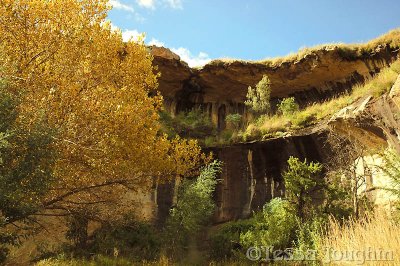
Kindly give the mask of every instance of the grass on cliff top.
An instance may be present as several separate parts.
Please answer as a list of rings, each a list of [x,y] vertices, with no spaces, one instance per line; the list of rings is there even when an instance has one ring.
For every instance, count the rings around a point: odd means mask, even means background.
[[[330,116],[364,96],[371,95],[377,97],[389,91],[395,82],[400,72],[400,60],[398,60],[389,67],[382,69],[382,71],[371,79],[362,84],[358,84],[353,87],[351,92],[325,102],[313,104],[290,115],[275,114],[271,116],[267,115],[262,115],[252,123],[250,123],[244,132],[240,132],[239,136],[243,141],[247,141],[251,139],[270,138],[268,137],[280,136],[288,131],[300,129],[314,124],[321,120]]]
[[[367,55],[374,51],[380,45],[388,45],[390,48],[395,49],[400,47],[400,28],[397,28],[366,43],[345,44],[343,43],[334,43],[318,45],[313,47],[306,47],[300,48],[298,52],[294,53],[290,53],[289,55],[283,57],[267,58],[262,60],[254,61],[250,61],[228,58],[214,60],[209,63],[210,65],[229,64],[234,62],[251,63],[258,63],[273,67],[281,65],[283,63],[289,63],[297,61],[315,52],[322,50],[328,51],[337,49],[343,58],[354,59],[362,57],[363,55]]]

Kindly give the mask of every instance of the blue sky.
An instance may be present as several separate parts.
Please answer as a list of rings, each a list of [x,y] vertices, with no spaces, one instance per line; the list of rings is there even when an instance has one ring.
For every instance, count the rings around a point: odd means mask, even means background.
[[[108,15],[113,25],[121,29],[125,38],[135,37],[142,32],[146,33],[146,43],[166,46],[177,53],[192,66],[203,65],[211,59],[224,58],[233,58],[255,60],[285,55],[296,51],[305,46],[312,46],[323,43],[340,42],[350,43],[367,41],[395,28],[400,27],[400,0],[251,0],[247,1],[233,0],[111,0],[112,9]]]

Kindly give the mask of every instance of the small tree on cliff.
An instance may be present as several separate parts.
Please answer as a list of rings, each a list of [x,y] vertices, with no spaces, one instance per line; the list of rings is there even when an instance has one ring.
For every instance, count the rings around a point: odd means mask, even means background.
[[[230,114],[226,116],[225,121],[233,126],[235,130],[237,130],[239,129],[242,118],[242,115],[241,115],[237,113],[233,114]]]
[[[277,106],[279,112],[283,114],[282,115],[286,116],[290,116],[299,111],[299,106],[296,102],[296,101],[294,97],[290,97],[288,98],[284,98]]]
[[[249,107],[252,110],[257,113],[261,113],[269,111],[270,107],[270,102],[271,86],[270,88],[271,83],[267,75],[263,75],[263,77],[258,83],[254,89],[250,86],[248,87],[248,91],[246,97],[245,105]]]
[[[312,200],[312,193],[316,191],[323,186],[324,181],[319,175],[322,170],[322,166],[320,163],[316,163],[312,162],[308,164],[306,160],[303,162],[297,158],[291,156],[288,160],[288,169],[283,175],[285,184],[286,192],[288,198],[295,208],[297,212],[298,217],[303,220],[305,217],[306,209],[312,209],[309,205]]]

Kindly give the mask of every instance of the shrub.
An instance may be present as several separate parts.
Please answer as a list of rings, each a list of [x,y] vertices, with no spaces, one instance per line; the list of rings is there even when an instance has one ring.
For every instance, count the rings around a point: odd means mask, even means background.
[[[226,144],[230,142],[234,134],[234,132],[232,130],[227,129],[223,130],[220,134],[220,141],[223,143],[221,144]]]
[[[176,121],[175,120],[169,113],[165,111],[161,111],[160,113],[159,111],[159,117],[161,128],[162,133],[164,133],[168,135],[168,137],[173,138],[174,138],[179,134],[176,132],[175,125]]]
[[[162,126],[162,131],[171,137],[175,137],[177,135],[187,138],[192,138],[203,139],[210,135],[215,135],[215,129],[210,118],[208,114],[203,112],[200,108],[195,108],[187,112],[181,112],[174,117],[170,117],[172,116],[166,112],[160,112],[159,116]]]
[[[396,151],[392,150],[386,150],[382,155],[384,163],[385,164],[381,167],[378,168],[389,178],[388,186],[383,187],[386,191],[390,192],[394,199],[397,199],[396,205],[399,211],[400,209],[400,201],[399,203],[400,195],[400,156]]]
[[[211,124],[211,120],[207,113],[203,112],[200,108],[194,108],[188,112],[182,112],[177,115],[177,118],[184,124],[188,126],[193,128],[205,126],[210,126]]]
[[[353,197],[351,179],[346,181],[348,182],[343,182],[343,173],[340,171],[332,171],[332,170],[325,175],[326,183],[326,197],[324,207],[324,212],[331,215],[337,219],[348,219],[354,212],[354,201]],[[338,167],[338,163],[335,163],[334,167]]]
[[[253,88],[249,86],[248,91],[246,97],[245,105],[249,107],[252,110],[257,113],[266,112],[268,112],[270,108],[270,104],[271,84],[269,79],[267,75],[263,75],[263,77],[258,83],[254,89]]]
[[[302,223],[298,220],[300,222],[296,233],[297,239],[295,243],[296,249],[303,252],[307,252],[307,250],[317,250],[320,242],[322,233],[326,226],[327,220],[326,216],[316,216],[312,220]]]
[[[105,224],[93,233],[93,241],[89,248],[91,253],[107,256],[114,256],[116,250],[120,256],[138,261],[156,259],[159,254],[161,245],[161,241],[159,237],[159,232],[151,225],[147,223],[138,221],[129,216],[115,224]]]
[[[245,141],[250,141],[262,136],[262,133],[260,129],[253,125],[249,125],[244,132],[241,132],[241,136],[244,142]]]
[[[218,181],[217,176],[221,169],[221,162],[216,160],[205,166],[201,171],[199,177],[195,180],[185,180],[179,189],[177,201],[167,220],[164,234],[166,251],[173,257],[180,257],[184,255],[188,244],[209,221],[214,211],[215,205],[212,196]]]
[[[211,147],[215,146],[216,142],[216,138],[212,136],[209,136],[204,139],[204,143],[205,147]]]
[[[288,248],[294,239],[297,225],[295,212],[289,202],[280,198],[274,198],[264,206],[262,211],[255,214],[253,218],[253,225],[255,226],[246,232],[241,234],[240,241],[243,246],[247,248],[253,246],[273,246],[277,249],[281,249]]]
[[[233,126],[236,130],[239,129],[240,123],[242,119],[242,115],[235,113],[237,114],[230,114],[226,116],[225,121]]]
[[[291,98],[285,98],[277,105],[278,109],[278,111],[284,115],[285,116],[289,116],[293,114],[294,113],[299,111],[299,106],[296,102],[294,97],[289,97]]]

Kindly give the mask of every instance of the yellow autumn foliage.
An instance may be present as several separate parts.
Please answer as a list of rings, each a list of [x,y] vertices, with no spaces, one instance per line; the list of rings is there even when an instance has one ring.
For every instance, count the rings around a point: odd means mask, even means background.
[[[13,92],[22,97],[19,112],[18,122],[28,128],[34,126],[37,121],[43,121],[56,131],[54,144],[58,154],[54,171],[56,180],[43,203],[46,207],[63,203],[62,208],[73,208],[76,201],[80,203],[116,199],[122,195],[121,191],[127,188],[134,189],[141,188],[156,178],[161,179],[191,174],[205,158],[196,142],[177,139],[171,141],[159,133],[158,113],[162,105],[162,98],[157,92],[157,75],[152,63],[152,58],[142,41],[123,42],[121,32],[112,28],[106,17],[110,7],[107,0],[0,0],[0,78],[7,80]]]

